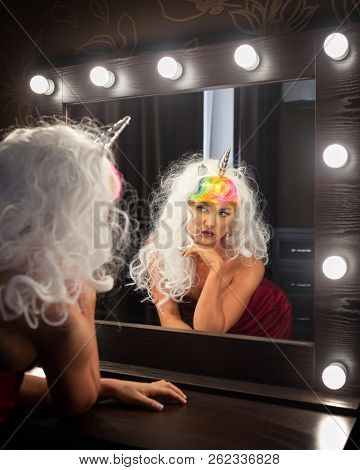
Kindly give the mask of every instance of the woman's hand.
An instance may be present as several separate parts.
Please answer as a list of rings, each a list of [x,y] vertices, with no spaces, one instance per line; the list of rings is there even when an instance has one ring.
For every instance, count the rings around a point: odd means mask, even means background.
[[[173,399],[183,404],[187,403],[186,395],[177,387],[171,383],[164,380],[148,383],[136,382],[102,378],[101,382],[99,398],[112,398],[118,401],[118,402],[137,407],[161,411],[164,408],[162,404],[150,397],[158,397],[170,399]]]
[[[220,270],[224,263],[223,258],[219,255],[215,249],[211,247],[203,246],[196,244],[195,243],[192,247],[181,252],[181,256],[187,256],[198,255],[209,267],[217,272]]]

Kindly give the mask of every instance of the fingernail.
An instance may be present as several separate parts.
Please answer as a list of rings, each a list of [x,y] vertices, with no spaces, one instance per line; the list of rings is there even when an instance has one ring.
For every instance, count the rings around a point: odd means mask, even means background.
[[[161,410],[164,408],[164,405],[160,404],[161,403],[157,403],[154,405],[156,409]]]

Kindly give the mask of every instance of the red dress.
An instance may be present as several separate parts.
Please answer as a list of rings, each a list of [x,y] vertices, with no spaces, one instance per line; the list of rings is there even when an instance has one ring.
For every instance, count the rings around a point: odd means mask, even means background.
[[[19,372],[4,370],[0,370],[0,425],[5,421],[6,417],[12,409],[16,406],[19,390],[23,377],[23,372]]]
[[[240,318],[226,333],[276,338],[292,339],[292,307],[284,292],[275,284],[271,281],[264,278],[253,294],[243,314]],[[184,320],[192,320],[193,318],[197,301],[193,299],[189,298],[190,302],[179,303],[180,313]]]

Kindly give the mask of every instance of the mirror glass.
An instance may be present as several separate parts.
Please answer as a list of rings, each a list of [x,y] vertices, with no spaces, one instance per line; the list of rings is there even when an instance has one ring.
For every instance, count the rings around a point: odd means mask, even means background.
[[[171,162],[189,153],[202,152],[205,157],[219,158],[228,146],[232,146],[231,161],[235,168],[240,160],[246,160],[264,198],[263,208],[265,219],[273,228],[273,236],[269,244],[269,258],[264,277],[279,287],[285,294],[292,308],[293,325],[292,340],[313,341],[314,287],[314,155],[315,123],[315,80],[303,81],[254,85],[240,88],[209,90],[201,92],[131,98],[103,102],[69,105],[67,111],[69,117],[76,121],[88,115],[108,125],[129,114],[132,118],[131,124],[120,137],[114,149],[118,166],[129,184],[124,196],[132,208],[132,214],[140,224],[140,235],[134,245],[147,233],[149,214],[149,197],[159,176]],[[149,302],[141,302],[142,298],[127,282],[118,285],[110,292],[99,297],[97,307],[96,319],[117,320],[128,323],[160,325],[155,306]],[[136,193],[137,203],[132,205]]]

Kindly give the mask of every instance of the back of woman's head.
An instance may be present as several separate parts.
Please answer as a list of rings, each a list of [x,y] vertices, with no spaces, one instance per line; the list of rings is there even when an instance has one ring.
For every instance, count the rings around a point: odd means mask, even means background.
[[[77,299],[83,282],[89,282],[98,292],[110,290],[113,285],[113,278],[109,270],[109,264],[117,266],[123,262],[121,254],[126,243],[128,219],[126,215],[115,206],[121,183],[111,162],[112,154],[98,141],[99,131],[95,126],[66,125],[60,122],[53,125],[42,125],[38,127],[17,129],[9,134],[0,144],[0,273],[15,273],[6,284],[0,286],[0,311],[5,319],[12,319],[24,314],[30,326],[37,327],[39,314],[46,320],[45,310],[50,303],[74,303]],[[64,315],[60,315],[59,323],[64,320]]]

